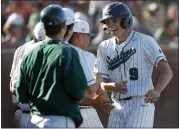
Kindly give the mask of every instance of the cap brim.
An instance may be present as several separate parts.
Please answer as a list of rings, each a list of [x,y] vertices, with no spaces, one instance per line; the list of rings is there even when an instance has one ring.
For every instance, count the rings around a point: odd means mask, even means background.
[[[109,15],[110,16],[103,17],[100,21],[100,23],[104,23],[105,20],[109,19],[116,18],[116,17]]]
[[[66,25],[70,25],[75,23],[75,20],[69,19],[66,20]]]
[[[91,37],[96,36],[98,34],[88,33]]]

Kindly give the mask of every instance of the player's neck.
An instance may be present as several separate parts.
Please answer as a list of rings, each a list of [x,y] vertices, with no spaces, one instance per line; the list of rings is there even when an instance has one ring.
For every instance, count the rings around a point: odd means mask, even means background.
[[[63,41],[64,37],[63,35],[59,34],[54,36],[48,37],[47,38],[47,39],[58,40],[59,40]]]
[[[117,43],[119,43],[119,44],[124,42],[128,37],[131,31],[132,30],[127,30],[123,32],[122,35],[118,36],[116,36]]]

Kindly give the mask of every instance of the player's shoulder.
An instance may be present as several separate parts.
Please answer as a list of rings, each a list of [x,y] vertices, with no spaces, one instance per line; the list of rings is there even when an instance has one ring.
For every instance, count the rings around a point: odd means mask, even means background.
[[[94,54],[88,51],[84,51],[84,52],[86,55],[87,56],[90,58],[94,58],[92,59],[96,58]]]
[[[112,44],[115,40],[115,37],[114,37],[107,39],[101,42],[100,45],[101,46],[111,46],[111,42]]]
[[[155,41],[154,37],[151,36],[143,33],[141,32],[136,32],[135,30],[136,36],[136,38],[137,36],[140,40],[144,42],[148,41],[152,42],[150,41]]]
[[[70,44],[68,44],[70,48],[71,47],[73,51],[77,51],[78,54],[84,54],[82,55],[86,54],[86,52],[80,48]]]
[[[28,41],[30,42],[25,43],[17,48],[14,54],[14,56],[18,56],[24,53],[24,49],[25,49],[27,45],[28,45],[33,41]]]
[[[98,49],[105,50],[111,47],[112,47],[115,42],[115,37],[110,38],[103,41],[99,44]]]
[[[89,56],[94,57],[96,56],[92,53],[88,51],[85,52],[87,52]]]
[[[34,43],[34,40],[32,40],[30,41],[25,43],[21,46],[20,47],[20,51],[23,51],[25,48]]]

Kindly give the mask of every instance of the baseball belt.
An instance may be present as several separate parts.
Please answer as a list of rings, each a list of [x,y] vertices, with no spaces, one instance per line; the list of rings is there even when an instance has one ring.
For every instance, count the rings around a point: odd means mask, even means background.
[[[144,95],[139,95],[135,96],[131,96],[124,98],[118,99],[119,101],[122,100],[130,100],[134,98],[139,97],[144,98],[146,96]]]
[[[130,100],[134,97],[131,96],[130,97],[119,99],[119,101],[124,100]]]

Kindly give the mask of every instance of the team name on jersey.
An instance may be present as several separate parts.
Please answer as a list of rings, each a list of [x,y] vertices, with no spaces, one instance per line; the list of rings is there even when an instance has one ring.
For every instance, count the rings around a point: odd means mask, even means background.
[[[124,52],[125,51],[121,51],[120,55],[118,55],[111,59],[108,55],[107,58],[106,60],[108,64],[108,70],[111,70],[112,71],[119,67],[120,65],[128,61],[129,58],[136,53],[136,49],[135,48],[132,48],[128,49],[128,50]]]

